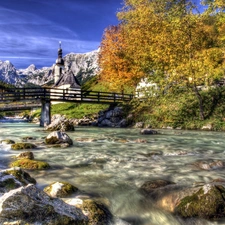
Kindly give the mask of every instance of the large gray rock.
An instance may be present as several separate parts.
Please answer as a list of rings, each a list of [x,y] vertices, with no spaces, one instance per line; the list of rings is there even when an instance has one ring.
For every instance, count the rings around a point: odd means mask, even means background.
[[[213,184],[207,184],[205,185],[196,192],[189,196],[187,196],[179,201],[179,202],[175,209],[175,212],[183,217],[187,218],[188,217],[199,217],[209,219],[214,218],[212,219],[218,218],[225,217],[225,202],[224,198],[225,194],[225,187],[220,184],[215,184],[211,183]]]
[[[53,198],[49,197],[46,193],[40,190],[33,185],[28,185],[25,187],[21,187],[11,191],[3,195],[0,199],[0,224],[3,224],[3,222],[13,222],[20,221],[19,225],[20,224],[30,223],[34,224],[44,225],[48,224],[61,225],[81,225],[90,224],[87,217],[83,214],[81,210],[73,206],[67,204],[61,200],[57,198]]]
[[[105,119],[98,125],[101,127],[112,127],[112,122],[110,120],[106,119]]]
[[[10,191],[11,190],[16,189],[20,187],[24,186],[28,184],[35,184],[36,182],[36,180],[30,176],[27,172],[23,171],[21,168],[17,167],[13,167],[5,170],[1,170],[0,173],[0,196]]]
[[[140,187],[139,191],[140,189],[140,192],[146,194],[144,193],[149,194],[155,190],[159,188],[164,187],[168,185],[175,184],[174,182],[169,181],[161,179],[155,179],[157,180],[152,180],[144,182],[144,184]]]
[[[108,110],[102,111],[99,112],[99,116],[97,122],[99,127],[124,127],[128,124],[125,118],[124,117],[124,112],[122,107],[117,107],[113,108],[109,108]]]
[[[178,184],[174,184],[163,181],[157,182],[148,182],[143,185],[140,189],[141,193],[143,193],[146,201],[153,201],[154,205],[162,209],[178,215],[185,218],[191,218],[195,217],[208,219],[225,217],[225,202],[224,198],[225,194],[225,184],[224,180],[217,179],[207,184],[196,183],[195,186],[187,187]]]
[[[2,195],[7,192],[16,188],[21,187],[23,186],[22,182],[21,182],[18,180],[12,175],[6,172],[0,172],[0,195]]]
[[[62,144],[67,143],[68,145],[72,145],[73,143],[72,139],[64,132],[59,131],[55,131],[53,132],[52,132],[46,137],[45,142],[47,144]]]
[[[52,120],[51,124],[50,124],[44,128],[46,129],[44,130],[51,131],[64,131],[62,132],[69,131],[74,131],[74,127],[73,123],[70,123],[72,122],[64,117],[66,116],[59,115],[55,115],[50,119]]]
[[[95,201],[91,199],[87,199],[75,198],[71,200],[66,200],[66,201],[68,204],[73,205],[81,209],[88,218],[89,220],[89,224],[92,225],[112,225],[112,223],[113,217],[111,213],[105,205],[99,202]]]
[[[11,179],[9,175],[13,176],[14,182],[14,183],[18,183],[19,182],[24,186],[28,184],[36,184],[36,180],[32,177],[25,171],[19,167],[13,167],[5,170],[1,170],[0,175],[2,177],[0,178],[5,180],[6,176],[9,179]],[[13,187],[11,184],[11,189],[14,189],[18,187],[17,186],[16,184],[14,188]],[[5,186],[2,183],[0,186],[2,187],[7,187],[7,185]]]

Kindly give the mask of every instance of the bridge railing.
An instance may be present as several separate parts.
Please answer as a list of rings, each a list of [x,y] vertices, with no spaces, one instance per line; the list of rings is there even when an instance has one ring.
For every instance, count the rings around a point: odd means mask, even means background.
[[[126,101],[130,101],[134,97],[132,94],[118,93],[106,92],[90,91],[70,88],[66,89],[50,88],[9,88],[5,89],[0,89],[0,102],[9,101],[29,101],[41,99],[45,100],[65,102],[78,102],[101,103],[105,104],[116,103]]]
[[[8,88],[6,89],[1,89],[0,92],[0,101],[15,101],[28,100],[32,100],[36,99],[37,96],[45,96],[45,92],[46,92],[44,88]]]

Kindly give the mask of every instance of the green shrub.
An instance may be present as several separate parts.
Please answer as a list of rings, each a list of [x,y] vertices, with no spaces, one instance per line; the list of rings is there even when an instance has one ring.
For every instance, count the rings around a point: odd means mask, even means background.
[[[170,127],[175,128],[179,127],[183,129],[200,129],[207,124],[211,124],[214,130],[219,130],[217,131],[225,130],[225,90],[224,86],[219,88],[212,88],[206,91],[200,91],[203,100],[204,112],[205,116],[205,120],[203,122],[199,117],[199,106],[198,101],[195,95],[192,91],[185,90],[172,92],[171,89],[168,94],[152,97],[142,102],[132,101],[131,104],[131,108],[130,112],[134,114],[135,122],[143,121],[145,124],[145,126],[150,126],[154,128]]]

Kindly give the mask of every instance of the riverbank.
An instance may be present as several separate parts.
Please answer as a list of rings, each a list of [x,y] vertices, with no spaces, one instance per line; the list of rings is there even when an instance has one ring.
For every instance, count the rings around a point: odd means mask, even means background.
[[[199,114],[199,105],[195,95],[191,92],[179,90],[175,92],[169,92],[163,95],[149,96],[143,101],[137,98],[133,99],[129,104],[122,104],[116,106],[122,109],[123,113],[120,116],[120,121],[125,120],[122,127],[136,127],[160,129],[166,128],[169,129],[196,130],[225,131],[225,107],[224,103],[225,99],[225,87],[217,87],[219,88],[214,88],[201,92],[204,111],[204,120],[200,119]],[[83,120],[83,124],[90,125],[94,123],[96,126],[96,120],[101,116],[102,112],[106,112],[110,109],[109,105],[82,104],[66,103],[61,103],[63,104],[52,105],[52,115],[57,114],[63,115],[68,119],[79,120]],[[114,119],[109,119],[110,113],[104,116],[107,120],[104,121],[104,126],[117,126]],[[38,110],[29,115],[33,118],[40,118],[40,110]]]

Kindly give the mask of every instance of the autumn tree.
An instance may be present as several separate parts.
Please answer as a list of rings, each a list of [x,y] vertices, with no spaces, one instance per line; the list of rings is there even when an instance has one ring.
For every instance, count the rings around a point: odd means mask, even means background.
[[[119,26],[111,26],[105,30],[103,38],[101,43],[99,57],[99,63],[101,70],[100,75],[100,79],[108,83],[110,90],[118,90],[123,91],[124,85],[128,85],[135,86],[137,85],[137,80],[138,74],[133,72],[133,66],[131,61],[127,57],[126,48],[126,44],[124,41],[124,31],[122,26],[118,25]]]
[[[128,51],[130,50],[129,55],[134,56],[133,62],[148,76],[150,80],[159,84],[162,89],[169,86],[177,86],[190,88],[195,94],[199,102],[200,118],[205,119],[203,104],[201,94],[198,87],[207,81],[211,81],[218,79],[224,75],[223,68],[223,58],[224,54],[219,36],[219,31],[217,25],[217,16],[204,13],[200,14],[196,5],[189,1],[169,1],[127,0],[125,2],[126,6],[123,11],[117,15],[123,22],[127,35],[125,40],[130,47]]]
[[[121,22],[117,29],[113,28],[107,30],[103,39],[100,64],[102,67],[102,74],[107,71],[114,78],[107,77],[113,79],[115,83],[119,82],[123,82],[136,84],[141,78],[146,77],[152,82],[157,83],[162,90],[171,87],[189,88],[196,96],[199,103],[200,119],[205,118],[201,93],[199,86],[205,84],[211,85],[215,79],[220,79],[224,74],[224,30],[225,32],[223,7],[224,0],[205,0],[203,4],[207,4],[206,10],[200,13],[199,7],[191,1],[185,0],[124,0],[124,6],[118,14],[118,18]]]

